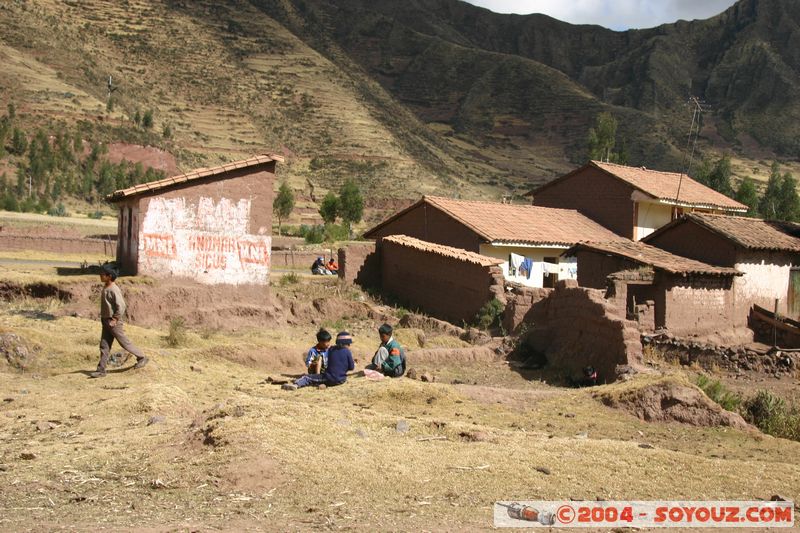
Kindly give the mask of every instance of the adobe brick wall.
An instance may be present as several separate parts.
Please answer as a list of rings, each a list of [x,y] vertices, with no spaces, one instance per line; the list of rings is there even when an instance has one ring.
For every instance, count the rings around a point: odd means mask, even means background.
[[[634,203],[631,198],[634,188],[598,169],[589,167],[564,180],[549,187],[534,196],[533,205],[558,208],[576,209],[589,218],[622,236],[632,239],[635,223]]]
[[[502,324],[505,331],[512,335],[520,332],[522,325],[526,323],[531,324],[533,320],[532,316],[529,316],[536,305],[544,299],[549,297],[554,290],[551,288],[533,288],[520,285],[514,283],[512,292],[506,294],[507,304],[504,312]]]
[[[655,235],[652,239],[647,239],[647,244],[663,249],[677,255],[697,260],[717,266],[733,267],[736,261],[736,250],[733,244],[719,235],[691,222],[687,222],[677,225],[659,235]]]
[[[319,256],[325,257],[326,263],[331,256],[330,251],[324,250],[309,251],[273,250],[271,253],[271,267],[278,268],[301,269],[309,273],[312,265]]]
[[[355,283],[366,288],[378,288],[381,284],[381,258],[378,244],[371,242],[360,244],[351,244],[338,250],[339,278],[350,283]]]
[[[457,324],[464,322],[471,323],[482,306],[495,297],[503,298],[504,279],[500,268],[495,266],[487,267],[432,253],[413,249],[394,243],[382,241],[380,253],[381,257],[381,281],[383,291],[395,297],[403,304],[413,308],[418,308],[435,317]]]
[[[702,335],[724,333],[742,325],[742,320],[735,320],[736,307],[731,278],[715,276],[690,277],[673,276],[658,272],[654,283],[658,296],[656,302],[656,327],[665,327],[673,334],[679,336]]]
[[[578,267],[577,280],[579,286],[583,287],[601,289],[606,289],[608,282],[608,276],[614,273],[626,270],[634,270],[638,269],[640,265],[632,261],[619,257],[588,250],[579,250],[576,255]]]
[[[566,376],[576,379],[582,376],[582,369],[591,364],[598,372],[600,382],[611,382],[616,380],[616,365],[638,366],[642,364],[642,349],[639,330],[634,322],[626,320],[614,303],[605,299],[603,290],[577,287],[574,281],[561,281],[545,298],[537,299],[542,295],[532,293],[537,289],[523,289],[521,298],[535,302],[525,314],[524,322],[531,327],[525,341],[529,347],[546,356],[549,366],[562,370]]]
[[[261,166],[235,170],[224,175],[193,181],[163,192],[136,197],[116,204],[120,209],[118,261],[122,263],[124,272],[149,274],[156,276],[177,276],[188,277],[207,284],[267,284],[269,277],[271,242],[273,184],[275,162]],[[133,229],[128,240],[128,223]]]
[[[0,249],[7,250],[34,250],[58,253],[98,255],[105,255],[111,258],[115,257],[117,245],[116,241],[95,239],[45,237],[25,235],[12,235],[5,233],[0,236]]]
[[[373,239],[379,239],[386,236],[395,235],[405,235],[425,241],[463,249],[480,254],[480,245],[484,240],[465,226],[440,210],[430,205],[423,203],[380,229],[369,237]]]

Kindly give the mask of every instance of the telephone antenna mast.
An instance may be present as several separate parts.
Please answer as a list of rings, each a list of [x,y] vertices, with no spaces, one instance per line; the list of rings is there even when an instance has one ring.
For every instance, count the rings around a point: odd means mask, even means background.
[[[701,124],[700,120],[702,112],[708,109],[707,105],[692,95],[686,103],[692,107],[692,118],[689,131],[687,138],[687,143],[682,162],[678,188],[675,200],[676,204],[679,202],[682,179],[684,174],[688,176],[692,165],[700,130]]]

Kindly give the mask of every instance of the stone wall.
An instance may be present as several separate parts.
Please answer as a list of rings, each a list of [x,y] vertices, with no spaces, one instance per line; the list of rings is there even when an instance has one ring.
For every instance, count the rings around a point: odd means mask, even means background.
[[[434,253],[407,247],[384,240],[381,244],[381,284],[383,291],[394,297],[402,304],[412,308],[418,308],[433,316],[457,324],[472,323],[481,307],[494,298],[498,298],[505,304],[503,275],[499,266],[486,266]]]
[[[578,379],[582,374],[582,369],[591,365],[598,371],[599,382],[613,382],[617,376],[618,365],[637,367],[642,364],[642,348],[639,331],[635,323],[627,320],[613,302],[606,299],[603,290],[577,287],[576,281],[559,281],[557,287],[544,297],[543,293],[533,293],[531,289],[516,290],[514,296],[508,296],[509,302],[505,319],[510,326],[510,313],[518,317],[529,301],[532,302],[524,316],[524,322],[529,328],[524,341],[527,347],[546,357],[548,366],[562,370],[567,378]]]
[[[357,243],[338,249],[339,278],[350,283],[355,283],[366,288],[376,288],[381,286],[381,260],[378,245],[374,242]]]

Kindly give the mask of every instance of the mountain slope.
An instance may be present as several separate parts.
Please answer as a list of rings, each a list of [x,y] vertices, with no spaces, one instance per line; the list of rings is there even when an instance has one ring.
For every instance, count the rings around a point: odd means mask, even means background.
[[[31,138],[35,130],[80,130],[86,139],[156,145],[175,154],[182,169],[267,151],[280,151],[289,157],[279,172],[306,200],[350,177],[357,179],[374,205],[383,197],[410,198],[424,192],[487,198],[524,190],[575,166],[585,158],[587,131],[599,111],[611,111],[619,121],[619,141],[625,142],[632,163],[668,170],[679,169],[691,112],[684,103],[693,94],[709,102],[701,146],[706,153],[735,150],[739,170],[759,169],[759,160],[800,156],[800,50],[800,5],[790,0],[743,0],[719,16],[704,21],[680,22],[646,30],[616,32],[597,26],[575,26],[540,15],[520,16],[496,14],[456,0],[237,0],[228,2],[164,0],[18,0],[0,5],[0,102],[17,104],[18,123]],[[146,131],[131,119],[148,108],[153,111],[156,126]],[[0,163],[13,183],[16,164],[25,157],[6,156]],[[107,76],[113,77],[112,105],[108,105]],[[160,135],[167,125],[171,135]]]

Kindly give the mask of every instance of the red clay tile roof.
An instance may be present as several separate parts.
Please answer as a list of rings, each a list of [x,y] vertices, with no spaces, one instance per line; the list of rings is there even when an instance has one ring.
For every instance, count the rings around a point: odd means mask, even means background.
[[[107,201],[113,202],[148,192],[158,191],[176,185],[211,176],[214,176],[235,170],[268,163],[274,161],[281,162],[285,161],[282,156],[269,154],[255,156],[249,159],[231,162],[216,167],[195,169],[187,173],[151,182],[140,184],[126,189],[118,190],[106,196]]]
[[[499,243],[517,243],[537,245],[550,245],[569,246],[582,241],[626,240],[574,210],[525,205],[516,205],[482,201],[460,200],[425,195],[421,200],[394,215],[365,233],[366,237],[387,224],[424,203],[439,209],[451,217],[465,225],[488,242]]]
[[[736,245],[743,248],[755,250],[767,250],[800,252],[800,225],[795,223],[759,219],[736,216],[701,213],[690,213],[657,230],[643,240],[648,241],[677,225],[689,222],[693,222],[731,241]]]
[[[428,242],[404,235],[392,235],[382,239],[383,242],[388,242],[421,251],[435,254],[450,258],[483,266],[496,266],[502,264],[503,260],[490,257],[461,249]]]
[[[676,255],[656,247],[641,242],[625,241],[579,243],[568,250],[561,255],[574,255],[576,251],[587,250],[609,254],[629,259],[635,262],[674,274],[688,275],[693,274],[700,274],[726,276],[740,275],[742,273],[733,268],[713,266],[702,262]]]
[[[719,209],[726,211],[746,212],[748,207],[696,181],[685,174],[652,170],[641,167],[632,167],[610,163],[595,161],[590,161],[588,164],[562,177],[543,185],[528,194],[535,196],[536,192],[546,188],[552,184],[569,177],[589,166],[593,166],[627,183],[642,192],[654,198],[670,204],[699,208]],[[676,199],[680,185],[680,198]]]

